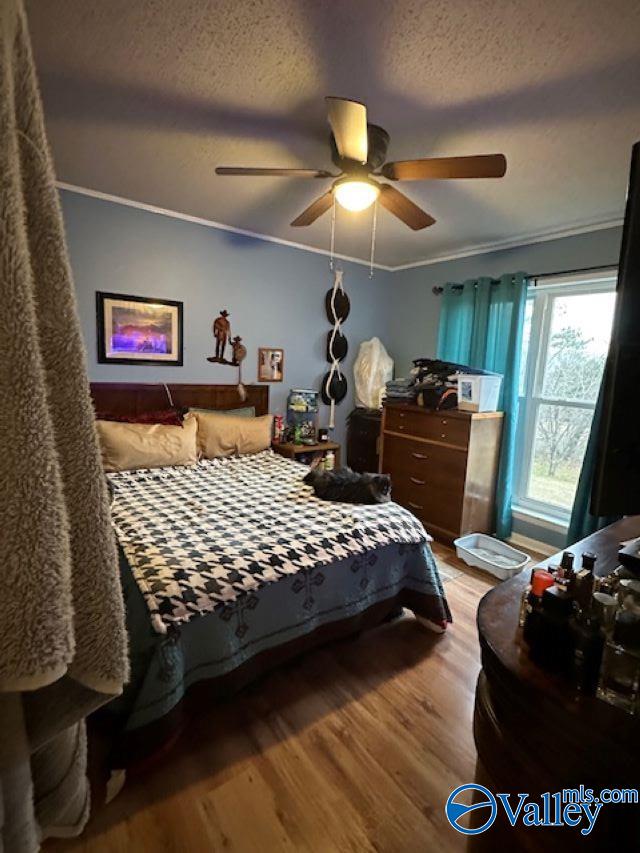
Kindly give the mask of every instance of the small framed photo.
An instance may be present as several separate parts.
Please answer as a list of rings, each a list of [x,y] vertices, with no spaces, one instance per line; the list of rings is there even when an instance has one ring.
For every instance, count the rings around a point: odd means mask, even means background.
[[[96,292],[98,363],[107,363],[179,366],[183,365],[183,302],[103,292]]]
[[[264,347],[258,349],[258,381],[263,382],[282,382],[284,369],[284,350],[280,348],[272,348]]]

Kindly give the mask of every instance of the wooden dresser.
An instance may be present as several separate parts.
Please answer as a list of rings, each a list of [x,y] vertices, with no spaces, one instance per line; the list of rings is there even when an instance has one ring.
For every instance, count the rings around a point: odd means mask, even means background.
[[[459,411],[434,412],[415,405],[388,403],[384,408],[382,422],[382,439],[380,472],[392,476],[392,498],[413,512],[434,537],[449,542],[461,535],[473,532],[493,532],[495,487],[497,474],[503,418],[503,413],[471,413]]]

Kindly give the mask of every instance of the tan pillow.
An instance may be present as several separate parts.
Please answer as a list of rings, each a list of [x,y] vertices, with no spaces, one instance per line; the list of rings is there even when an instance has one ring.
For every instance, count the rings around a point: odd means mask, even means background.
[[[272,435],[272,416],[268,415],[252,418],[227,414],[221,415],[213,412],[208,413],[199,411],[194,413],[198,423],[198,446],[201,453],[204,457],[209,459],[234,455],[256,453],[270,447]]]
[[[182,426],[135,424],[97,420],[96,424],[101,446],[103,467],[106,472],[113,472],[178,465],[194,465],[197,461],[197,421],[193,415],[186,415]]]

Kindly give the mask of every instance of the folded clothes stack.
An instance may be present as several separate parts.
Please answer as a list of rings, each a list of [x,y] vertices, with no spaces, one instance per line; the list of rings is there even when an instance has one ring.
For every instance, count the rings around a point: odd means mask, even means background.
[[[399,378],[386,382],[386,389],[385,398],[387,401],[414,402],[416,397],[417,392],[415,386],[415,379],[413,376],[408,378]]]

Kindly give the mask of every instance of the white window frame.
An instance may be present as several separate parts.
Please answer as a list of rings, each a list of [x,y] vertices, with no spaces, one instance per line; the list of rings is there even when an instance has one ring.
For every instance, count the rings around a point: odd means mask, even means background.
[[[543,395],[543,385],[553,310],[553,302],[556,297],[603,293],[615,291],[617,274],[616,267],[595,273],[549,276],[540,277],[532,282],[528,298],[534,300],[526,368],[524,380],[524,395],[519,397],[519,412],[517,446],[517,468],[514,483],[514,509],[516,513],[541,519],[564,528],[568,525],[571,513],[566,508],[540,501],[527,495],[533,459],[535,432],[540,405],[558,405],[594,411],[596,402],[556,399]]]

